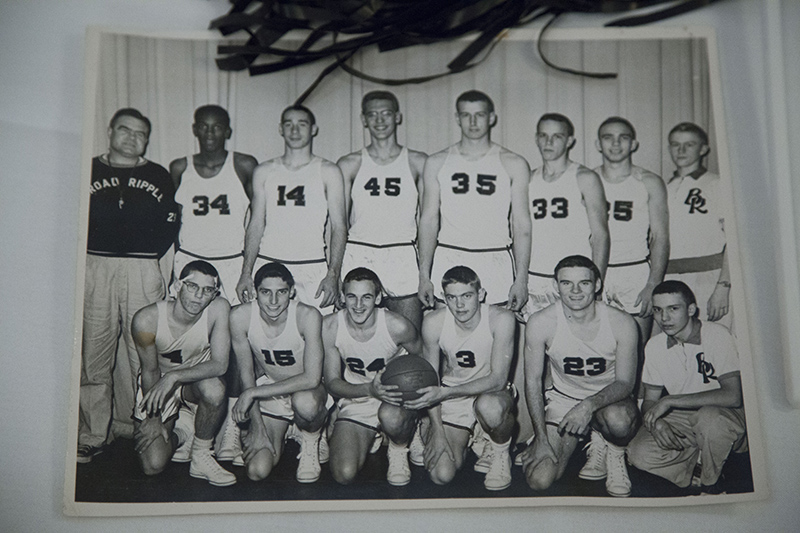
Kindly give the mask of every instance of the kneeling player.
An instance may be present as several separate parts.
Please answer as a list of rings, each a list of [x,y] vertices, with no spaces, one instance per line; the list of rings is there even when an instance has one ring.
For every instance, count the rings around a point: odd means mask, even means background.
[[[295,300],[294,280],[288,269],[280,263],[269,263],[259,268],[255,275],[256,299],[233,309],[230,316],[231,337],[244,390],[232,410],[233,419],[239,425],[250,419],[250,428],[242,433],[243,453],[248,477],[254,481],[266,478],[280,458],[287,429],[293,422],[299,431],[301,448],[296,478],[301,483],[316,482],[321,472],[319,453],[321,430],[327,413],[325,406],[327,394],[321,383],[323,352],[321,336],[321,315],[316,309]]]
[[[344,484],[352,482],[363,465],[380,430],[389,438],[387,479],[391,485],[400,486],[409,483],[411,475],[408,459],[408,446],[416,425],[417,412],[401,407],[401,393],[396,391],[397,385],[384,386],[381,382],[382,369],[394,356],[413,357],[417,355],[398,355],[403,348],[410,354],[420,354],[421,344],[418,331],[408,320],[396,313],[376,307],[382,301],[381,282],[375,273],[365,268],[355,268],[344,277],[343,288],[345,309],[325,317],[323,323],[323,341],[325,349],[325,383],[330,393],[338,399],[338,411],[330,441],[330,468],[335,481]]]
[[[446,272],[442,280],[446,307],[430,312],[423,321],[424,356],[436,369],[440,367],[440,349],[445,356],[442,385],[420,389],[424,394],[419,399],[404,403],[410,409],[429,408],[430,424],[424,454],[425,465],[434,483],[442,485],[450,482],[462,465],[470,437],[477,424],[490,437],[475,469],[486,473],[485,487],[490,490],[503,490],[511,484],[509,447],[515,420],[514,414],[515,400],[508,379],[513,352],[515,317],[511,311],[482,303],[487,296],[476,273],[468,267],[456,266]]]
[[[587,463],[578,474],[582,479],[597,480],[606,478],[606,488],[611,496],[629,497],[631,487],[625,460],[625,447],[635,434],[640,422],[638,409],[631,395],[635,384],[637,365],[637,327],[630,315],[595,300],[602,286],[598,268],[585,256],[570,256],[561,260],[555,268],[555,280],[560,300],[530,317],[525,330],[525,380],[528,406],[535,433],[533,443],[520,455],[528,484],[535,490],[544,490],[563,475],[568,462],[580,439],[591,429]],[[542,393],[543,376],[546,359],[552,376],[552,386]]]
[[[136,448],[142,468],[147,475],[159,474],[171,459],[176,462],[191,461],[190,476],[208,480],[212,485],[225,486],[235,484],[236,476],[221,467],[211,455],[212,441],[223,421],[227,402],[224,383],[220,378],[227,369],[230,345],[228,301],[218,295],[220,283],[216,269],[205,261],[192,261],[183,268],[177,288],[177,299],[157,302],[139,310],[132,320],[132,334],[141,364],[140,385],[134,417]],[[195,411],[194,428],[187,427],[185,414],[191,416],[191,411]],[[179,409],[183,425],[176,427]],[[192,410],[181,408],[187,401]]]

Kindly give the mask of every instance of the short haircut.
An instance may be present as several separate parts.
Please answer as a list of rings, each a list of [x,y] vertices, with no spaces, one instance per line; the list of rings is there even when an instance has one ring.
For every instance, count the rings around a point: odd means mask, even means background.
[[[561,123],[565,125],[567,129],[568,136],[574,136],[575,129],[573,124],[567,116],[557,113],[546,113],[538,120],[536,129],[538,133],[539,126],[545,121],[553,121]]]
[[[379,100],[383,100],[391,102],[395,112],[399,112],[400,106],[397,98],[392,92],[381,90],[377,90],[366,93],[362,99],[361,105],[362,113],[365,109],[368,102]]]
[[[450,269],[445,272],[441,281],[443,291],[448,286],[454,283],[460,283],[470,285],[477,290],[481,290],[481,282],[479,277],[475,271],[468,267],[461,265],[450,268]]]
[[[593,261],[586,256],[578,255],[573,255],[562,258],[557,264],[554,270],[554,279],[558,282],[558,274],[560,270],[567,268],[588,268],[593,274],[595,281],[602,279],[599,269]]]
[[[118,119],[124,116],[132,117],[142,121],[146,124],[147,129],[147,133],[148,139],[152,129],[150,120],[146,117],[138,110],[134,108],[122,108],[115,112],[110,121],[109,127],[113,129],[115,124]]]
[[[673,127],[669,132],[668,139],[676,132],[684,132],[693,133],[697,135],[703,145],[708,145],[708,136],[706,132],[701,127],[696,124],[689,122],[682,122]]]
[[[662,282],[653,289],[653,296],[660,294],[679,294],[687,305],[687,307],[692,304],[696,304],[696,299],[695,295],[688,285],[681,281],[677,280],[667,280]]]
[[[218,272],[214,266],[207,262],[202,260],[194,260],[185,265],[180,274],[179,280],[183,280],[194,272],[198,272],[209,276],[215,278],[215,287],[220,288],[220,280]]]
[[[257,290],[263,280],[267,278],[278,278],[285,282],[289,286],[290,290],[296,284],[292,274],[284,264],[276,262],[270,262],[260,267],[255,274],[254,285]]]
[[[281,114],[281,124],[285,119],[285,115],[290,111],[299,111],[305,113],[308,117],[311,125],[315,125],[316,121],[315,117],[311,110],[306,107],[302,105],[290,105],[283,110]]]
[[[345,276],[343,282],[343,289],[346,284],[350,282],[361,281],[371,281],[375,287],[376,295],[382,292],[382,284],[377,274],[373,271],[364,267],[356,267],[348,272]]]
[[[458,111],[459,104],[463,102],[484,102],[487,104],[489,113],[494,112],[495,107],[491,98],[486,94],[480,91],[474,90],[469,90],[459,95],[456,101],[456,111]]]
[[[217,114],[224,118],[227,125],[230,126],[230,117],[228,111],[222,107],[218,105],[212,104],[197,107],[194,113],[194,121],[197,122],[198,121],[198,117],[204,114]]]
[[[600,136],[600,132],[605,125],[614,124],[621,124],[627,127],[630,131],[633,139],[636,139],[636,131],[634,127],[631,122],[624,118],[617,116],[613,116],[606,119],[602,122],[598,128],[598,139]]]

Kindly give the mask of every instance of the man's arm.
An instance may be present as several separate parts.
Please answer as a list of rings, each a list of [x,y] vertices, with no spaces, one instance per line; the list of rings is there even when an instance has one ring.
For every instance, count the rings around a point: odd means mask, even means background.
[[[351,208],[352,196],[352,185],[361,165],[361,152],[355,152],[342,157],[337,161],[337,165],[342,173],[343,179],[345,206],[345,212],[348,222]]]
[[[322,338],[324,349],[324,375],[325,385],[331,395],[337,398],[360,398],[373,396],[370,388],[372,383],[352,384],[344,380],[342,376],[342,356],[335,344],[338,327],[338,313],[334,313],[323,318],[322,333]]]
[[[339,167],[325,160],[322,167],[322,177],[325,188],[329,221],[331,229],[330,255],[327,274],[318,287],[315,298],[325,293],[320,306],[325,307],[333,304],[338,296],[340,288],[341,269],[347,237],[347,222],[345,212],[345,201],[343,177]]]
[[[161,378],[160,370],[158,364],[158,355],[155,342],[158,315],[156,305],[152,304],[136,312],[132,321],[131,332],[140,362],[141,386],[143,395],[148,393]],[[150,417],[163,407],[163,402],[153,404],[153,411],[147,411]]]
[[[667,395],[655,402],[645,413],[644,420],[646,427],[652,426],[655,422],[666,414],[672,409],[690,409],[695,410],[705,406],[712,406],[732,408],[741,407],[742,403],[741,377],[739,371],[734,371],[719,377],[718,382],[720,386],[718,389],[689,394],[673,395]]]
[[[530,167],[526,160],[517,154],[506,151],[502,154],[501,160],[511,180],[511,211],[512,245],[516,272],[514,281],[509,291],[506,308],[516,312],[523,308],[528,298],[528,269],[530,265],[531,241],[532,226],[529,207],[528,188],[530,177]]]
[[[727,244],[723,249],[722,267],[716,284],[707,304],[707,313],[709,321],[717,321],[726,315],[729,310],[730,274],[728,259]]]
[[[554,312],[561,312],[558,305],[531,316],[525,328],[524,366],[525,372],[525,392],[528,410],[531,417],[535,437],[530,451],[523,452],[523,467],[526,472],[531,468],[535,468],[541,461],[548,458],[556,464],[558,459],[548,440],[544,407],[543,378],[545,366],[547,360],[546,349],[549,338],[555,330],[556,324]]]
[[[169,172],[173,182],[176,192],[181,183],[182,175],[188,167],[188,160],[185,156],[174,160],[170,163],[169,168]]]
[[[252,195],[250,205],[250,218],[245,235],[242,272],[236,287],[236,293],[243,303],[250,301],[251,297],[255,298],[256,293],[253,281],[253,269],[265,229],[266,223],[266,192],[265,187],[267,175],[269,171],[265,163],[255,168],[252,181]]]
[[[648,193],[648,201],[650,232],[649,243],[650,272],[647,283],[637,298],[636,305],[641,304],[640,317],[652,316],[652,294],[654,287],[663,281],[669,257],[669,223],[666,187],[662,179],[658,176],[649,172],[644,172],[642,179]]]
[[[399,346],[402,346],[410,355],[422,355],[422,342],[420,334],[414,325],[407,319],[401,315],[387,310],[385,315],[387,328],[393,341]]]
[[[249,199],[252,199],[253,193],[253,188],[252,179],[254,171],[258,164],[257,160],[252,155],[234,152],[234,168],[238,177],[240,180]]]
[[[426,153],[409,149],[409,165],[417,188],[418,198],[418,210],[417,217],[418,221],[421,214],[422,202],[424,195],[424,182],[423,178],[424,168],[428,157]]]
[[[601,277],[605,277],[610,251],[610,234],[608,228],[608,214],[607,203],[601,179],[596,173],[581,165],[577,175],[577,180],[582,196],[587,215],[590,231],[590,243],[592,251],[592,259],[600,271]]]
[[[418,296],[424,306],[433,307],[435,303],[434,294],[435,290],[430,278],[433,259],[440,227],[440,189],[438,181],[438,174],[446,159],[446,152],[440,152],[428,158],[424,165],[423,176],[423,191],[422,204],[419,222],[417,243],[419,258],[419,283]]]
[[[595,394],[586,398],[573,407],[564,417],[559,425],[559,430],[575,435],[581,435],[586,433],[594,413],[600,409],[630,396],[634,388],[637,371],[638,360],[637,351],[638,329],[635,322],[628,314],[607,306],[611,328],[617,344],[615,358],[615,380]]]

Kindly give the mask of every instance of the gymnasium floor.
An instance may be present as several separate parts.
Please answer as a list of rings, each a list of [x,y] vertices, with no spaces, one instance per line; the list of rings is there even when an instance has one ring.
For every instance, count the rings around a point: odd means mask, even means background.
[[[152,477],[145,476],[139,468],[132,440],[118,439],[90,463],[77,465],[75,499],[79,502],[184,502],[211,501],[352,500],[455,498],[510,498],[540,496],[574,496],[607,497],[604,481],[582,481],[576,476],[586,458],[580,450],[574,454],[563,477],[546,492],[535,493],[527,486],[521,467],[512,467],[512,485],[503,491],[491,492],[483,487],[484,475],[473,471],[476,456],[469,452],[463,468],[449,485],[441,487],[431,482],[422,467],[411,466],[413,480],[405,487],[392,487],[385,480],[387,463],[385,446],[368,458],[356,481],[350,486],[339,485],[333,480],[327,465],[323,465],[321,478],[314,484],[301,484],[294,479],[297,463],[298,443],[288,441],[281,461],[266,481],[254,482],[247,479],[244,468],[221,463],[238,477],[238,483],[229,487],[217,487],[189,476],[189,464],[171,463],[162,474]],[[629,473],[632,483],[632,497],[644,498],[685,496],[699,493],[697,489],[679,489],[667,481],[629,466]],[[751,492],[753,488],[749,454],[732,454],[723,470],[724,484],[727,494]]]

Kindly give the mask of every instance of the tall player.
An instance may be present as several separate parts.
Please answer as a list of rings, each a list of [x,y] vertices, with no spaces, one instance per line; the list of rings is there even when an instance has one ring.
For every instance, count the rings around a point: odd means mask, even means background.
[[[403,122],[396,96],[389,91],[372,91],[363,96],[361,119],[370,136],[370,144],[361,150],[342,157],[338,162],[344,176],[346,198],[349,202],[350,225],[343,266],[345,273],[357,266],[369,267],[378,275],[388,296],[385,301],[386,307],[406,317],[419,329],[422,321],[421,301],[416,297],[419,280],[416,249],[418,193],[422,186],[420,182],[427,154],[402,147],[397,140],[397,127]]]
[[[312,142],[318,131],[314,115],[309,109],[299,105],[287,107],[282,113],[279,131],[285,142],[284,154],[259,165],[254,172],[250,222],[246,230],[243,267],[236,291],[244,303],[255,297],[252,274],[254,268],[271,260],[291,266],[296,283],[295,287],[298,300],[321,309],[333,305],[338,294],[341,267],[347,235],[344,189],[341,170],[333,163],[313,154]],[[325,229],[327,220],[330,225],[330,244],[329,257],[326,263]]]
[[[225,145],[232,133],[229,114],[225,109],[217,105],[204,105],[195,110],[192,130],[199,143],[199,153],[172,161],[169,168],[176,187],[176,202],[181,205],[181,227],[179,235],[179,246],[175,255],[173,272],[176,281],[185,264],[195,259],[202,259],[214,265],[220,275],[222,295],[233,304],[239,301],[234,290],[240,276],[245,232],[245,218],[252,194],[252,174],[258,163],[253,156],[236,152],[228,152]]]
[[[470,437],[482,432],[489,436],[475,469],[486,474],[484,485],[489,490],[503,490],[511,484],[511,463],[509,451],[513,429],[516,421],[514,415],[515,399],[508,379],[513,353],[515,318],[511,311],[484,303],[486,293],[476,272],[466,266],[455,266],[444,273],[442,283],[446,306],[429,313],[423,320],[424,355],[434,368],[440,368],[440,353],[444,354],[441,386],[427,387],[419,390],[423,395],[416,400],[404,402],[409,409],[427,409],[431,421],[424,452],[424,462],[433,482],[440,485],[450,483],[463,463]]]
[[[531,230],[527,187],[530,171],[528,164],[524,159],[491,141],[490,134],[497,121],[492,100],[484,93],[472,90],[461,94],[456,101],[456,120],[461,130],[461,141],[429,157],[426,162],[423,175],[424,191],[418,238],[420,262],[419,296],[424,306],[434,306],[434,282],[439,284],[445,271],[456,265],[470,265],[481,279],[490,303],[505,304],[516,313],[525,305],[527,298],[527,269],[530,258]]]
[[[705,131],[696,124],[685,122],[675,126],[669,133],[669,153],[677,169],[667,183],[670,230],[670,257],[665,278],[683,281],[695,291],[701,320],[717,321],[726,317],[722,323],[730,328],[729,302],[730,282],[719,175],[707,171],[702,161],[709,153],[708,137]]]
[[[229,304],[224,298],[218,297],[220,283],[218,273],[212,265],[203,261],[194,261],[187,264],[179,275],[177,299],[160,301],[139,310],[133,318],[132,333],[141,363],[141,385],[134,414],[136,450],[145,475],[154,475],[162,472],[171,459],[177,462],[191,462],[190,476],[208,480],[212,485],[225,486],[235,484],[236,476],[221,467],[212,456],[212,441],[220,427],[226,411],[225,384],[220,378],[226,371],[230,351]],[[194,429],[189,424],[183,412],[194,413]],[[182,426],[175,425],[180,409]]]
[[[666,189],[663,180],[655,174],[633,164],[632,155],[638,148],[635,129],[629,121],[620,117],[610,117],[599,126],[596,147],[602,153],[603,161],[601,166],[595,169],[602,179],[609,208],[609,226],[611,245],[608,269],[605,279],[605,301],[632,315],[636,321],[640,332],[642,346],[649,337],[652,326],[652,291],[663,279],[669,256],[669,222]]]
[[[606,479],[607,493],[617,497],[629,497],[631,486],[625,461],[625,447],[636,433],[640,422],[638,409],[632,395],[637,373],[637,326],[629,315],[595,300],[602,287],[599,269],[585,256],[570,256],[561,260],[555,268],[554,276],[560,300],[529,319],[525,332],[525,365],[528,408],[531,413],[535,434],[532,444],[520,454],[528,485],[535,490],[545,490],[564,475],[567,464],[579,441],[591,430],[587,462],[578,474],[580,478],[592,480]],[[543,392],[543,377],[546,363],[552,376],[552,386]]]
[[[323,341],[325,349],[324,377],[327,389],[338,401],[338,411],[330,441],[330,468],[335,481],[344,484],[350,484],[358,474],[381,431],[389,438],[387,480],[391,485],[402,486],[410,482],[411,475],[408,459],[408,448],[417,420],[417,412],[402,407],[402,396],[395,385],[385,386],[380,382],[384,367],[393,357],[416,357],[416,355],[400,355],[403,349],[409,354],[420,354],[421,344],[418,331],[409,321],[400,315],[378,307],[382,299],[381,282],[375,273],[360,266],[346,274],[343,284],[344,309],[325,317],[323,323]]]
[[[590,256],[604,277],[608,261],[610,244],[608,226],[608,213],[602,181],[595,172],[569,158],[569,152],[575,143],[573,123],[565,116],[557,113],[546,113],[537,122],[536,142],[544,165],[532,171],[529,186],[529,199],[531,203],[532,238],[530,267],[528,271],[529,300],[526,309],[528,315],[548,306],[557,300],[558,292],[553,283],[552,273],[559,260],[570,255]]]
[[[327,415],[326,404],[327,392],[322,384],[323,348],[321,336],[321,316],[316,309],[295,300],[294,280],[288,269],[280,263],[269,263],[259,268],[255,275],[256,299],[235,308],[230,313],[231,338],[244,390],[233,409],[233,419],[237,424],[251,423],[243,438],[247,476],[254,481],[266,478],[280,459],[287,430],[293,422],[301,436],[301,453],[296,478],[300,483],[311,483],[319,478],[321,471],[319,457],[320,431]]]

